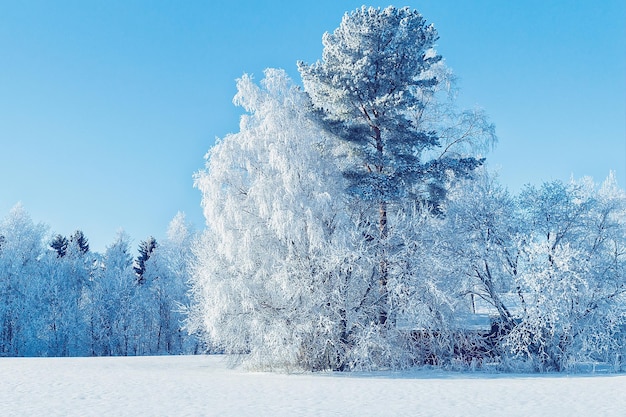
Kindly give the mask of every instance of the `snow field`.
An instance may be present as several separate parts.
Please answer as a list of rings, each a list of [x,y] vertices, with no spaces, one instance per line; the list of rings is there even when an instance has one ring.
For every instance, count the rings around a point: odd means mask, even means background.
[[[340,416],[577,416],[623,416],[626,412],[626,376],[581,376],[551,375],[533,376],[471,373],[450,373],[430,371],[335,374],[290,374],[258,373],[229,368],[222,356],[164,356],[159,357],[69,358],[0,358],[0,415],[5,416]]]

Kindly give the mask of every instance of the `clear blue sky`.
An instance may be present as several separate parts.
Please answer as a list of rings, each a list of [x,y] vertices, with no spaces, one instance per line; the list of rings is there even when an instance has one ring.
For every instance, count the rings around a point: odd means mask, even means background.
[[[192,174],[203,167],[205,154],[216,138],[238,130],[239,109],[231,104],[236,78],[247,72],[261,78],[264,67],[282,67],[297,80],[296,60],[313,62],[322,56],[321,35],[337,27],[344,12],[364,4],[360,1],[229,1],[97,0],[16,1],[0,0],[0,218],[20,200],[36,221],[46,222],[55,233],[69,234],[82,228],[95,250],[103,251],[121,227],[137,242],[151,235],[161,239],[170,220],[180,209],[199,228],[203,227],[199,192],[192,187]],[[526,183],[590,175],[601,181],[611,169],[616,170],[621,187],[626,187],[626,4],[623,0],[581,1],[421,0],[394,4],[416,8],[440,30],[439,50],[459,78],[461,105],[483,107],[496,125],[500,145],[488,156],[490,166],[499,168],[502,181],[514,192]],[[388,2],[367,4],[385,7]]]

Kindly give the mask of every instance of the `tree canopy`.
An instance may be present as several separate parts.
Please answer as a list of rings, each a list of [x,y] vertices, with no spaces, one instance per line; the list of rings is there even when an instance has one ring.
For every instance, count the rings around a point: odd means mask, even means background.
[[[193,246],[192,297],[187,326],[220,351],[239,354],[250,366],[273,369],[383,369],[423,365],[457,367],[479,366],[484,362],[497,363],[502,369],[563,370],[589,359],[622,366],[625,316],[624,195],[611,178],[600,188],[585,180],[568,184],[550,182],[512,197],[483,166],[483,153],[496,142],[494,127],[480,110],[458,110],[449,91],[450,73],[435,50],[438,33],[419,13],[408,8],[361,8],[345,14],[338,29],[324,35],[322,59],[314,64],[298,63],[304,90],[296,86],[282,70],[268,69],[258,86],[247,74],[238,81],[235,103],[244,108],[239,132],[226,136],[209,151],[205,169],[196,174],[196,185],[201,191],[207,228]]]

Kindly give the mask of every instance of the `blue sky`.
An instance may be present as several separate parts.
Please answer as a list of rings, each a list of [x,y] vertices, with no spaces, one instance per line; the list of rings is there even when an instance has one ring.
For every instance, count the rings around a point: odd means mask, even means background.
[[[193,188],[192,174],[203,167],[205,154],[217,138],[237,130],[241,110],[232,105],[236,79],[246,72],[261,78],[264,67],[282,67],[297,80],[296,60],[312,62],[322,57],[321,35],[337,27],[344,12],[362,6],[362,1],[249,1],[77,0],[0,2],[0,218],[20,200],[35,220],[49,224],[52,232],[66,234],[82,228],[95,250],[104,250],[121,227],[132,236],[135,245],[150,235],[161,239],[170,220],[180,209],[199,228],[203,227],[199,192]],[[600,182],[613,168],[622,187],[626,186],[626,7],[622,0],[584,1],[422,0],[394,4],[418,9],[439,30],[438,50],[457,75],[461,106],[484,108],[496,126],[500,144],[487,157],[490,166],[499,169],[502,182],[515,192],[524,184],[590,175]],[[388,2],[367,4],[386,7]]]

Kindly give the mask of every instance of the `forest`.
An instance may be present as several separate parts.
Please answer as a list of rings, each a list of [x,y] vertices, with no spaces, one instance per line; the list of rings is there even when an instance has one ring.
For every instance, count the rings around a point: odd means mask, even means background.
[[[101,254],[90,250],[88,240],[81,231],[77,231],[68,238],[60,235],[50,236],[45,225],[34,222],[24,208],[18,203],[0,224],[0,356],[117,356],[197,353],[200,349],[197,339],[182,330],[183,307],[187,301],[187,255],[193,234],[181,213],[169,225],[166,242],[158,243],[152,238],[142,241],[136,259],[132,255],[129,236],[120,231],[114,242]]]
[[[615,372],[624,371],[626,348],[626,195],[611,172],[601,184],[588,177],[527,186],[511,195],[485,163],[488,152],[498,143],[494,125],[482,109],[459,109],[455,101],[454,77],[435,49],[438,33],[415,9],[390,7],[382,9],[364,7],[345,14],[338,29],[323,36],[322,59],[312,64],[298,62],[301,81],[295,82],[281,69],[267,69],[259,84],[246,74],[238,80],[234,103],[243,108],[239,131],[220,139],[206,156],[206,166],[195,174],[195,185],[201,191],[206,227],[200,234],[192,231],[181,214],[171,222],[165,242],[142,241],[136,259],[131,254],[128,237],[122,234],[101,254],[91,252],[80,230],[69,237],[51,236],[41,224],[35,224],[19,205],[0,224],[0,356],[78,356],[229,353],[251,368],[268,370],[345,371],[430,367],[535,372],[575,370],[587,364],[604,364]]]

